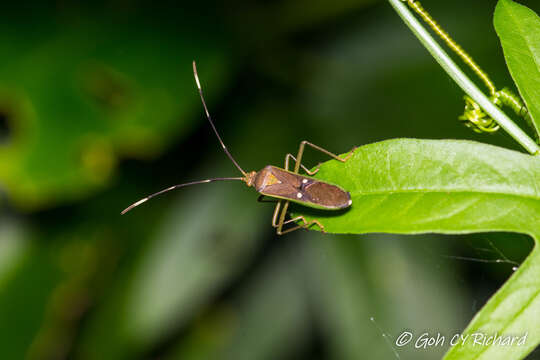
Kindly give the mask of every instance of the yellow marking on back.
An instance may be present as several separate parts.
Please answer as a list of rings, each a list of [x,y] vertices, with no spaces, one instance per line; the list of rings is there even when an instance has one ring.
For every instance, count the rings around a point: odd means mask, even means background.
[[[268,174],[265,179],[265,185],[268,186],[276,184],[280,184],[281,182],[272,174]]]

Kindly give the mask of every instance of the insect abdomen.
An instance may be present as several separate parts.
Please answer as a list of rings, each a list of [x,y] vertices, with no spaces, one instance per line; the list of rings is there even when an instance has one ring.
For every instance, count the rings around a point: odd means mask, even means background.
[[[323,182],[315,181],[314,182],[306,186],[303,192],[303,196],[305,200],[322,207],[330,209],[341,209],[349,207],[352,203],[350,194],[337,186]]]

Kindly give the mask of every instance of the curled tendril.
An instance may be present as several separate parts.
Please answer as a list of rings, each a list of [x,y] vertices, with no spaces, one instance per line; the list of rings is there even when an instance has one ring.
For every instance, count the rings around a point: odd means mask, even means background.
[[[485,84],[489,91],[491,101],[499,107],[508,106],[519,116],[523,117],[534,128],[529,112],[520,97],[515,94],[507,88],[497,91],[495,86],[488,76],[465,50],[443,29],[423,7],[419,0],[401,0],[414,10],[424,21],[462,60],[468,66],[469,66],[478,77]],[[479,133],[485,132],[492,133],[498,130],[499,126],[471,97],[465,96],[465,107],[464,114],[459,117],[459,120],[463,121],[466,126]]]
[[[458,119],[464,122],[464,125],[470,128],[474,131],[478,133],[491,133],[495,132],[499,129],[499,125],[486,113],[484,111],[473,99],[466,95],[464,97],[465,103],[465,107],[464,114],[459,117]]]
[[[483,110],[475,101],[468,96],[465,96],[465,107],[464,114],[459,117],[459,120],[463,121],[466,126],[479,133],[485,132],[488,133],[493,133],[499,129],[499,125],[491,118]],[[515,94],[507,88],[504,88],[496,92],[488,99],[499,107],[507,106],[513,110],[517,115],[522,117],[529,121],[530,117],[529,112],[519,96]]]

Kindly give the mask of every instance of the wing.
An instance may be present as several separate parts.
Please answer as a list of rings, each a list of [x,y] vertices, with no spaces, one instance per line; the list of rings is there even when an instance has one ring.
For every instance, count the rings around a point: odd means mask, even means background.
[[[335,210],[349,207],[352,203],[349,193],[335,185],[319,181],[315,179],[297,174],[272,166],[268,166],[259,172],[256,183],[256,188],[258,192],[267,196],[288,200],[310,207],[322,209]]]
[[[352,203],[352,201],[349,193],[337,186],[323,182],[315,181],[306,185],[303,192],[305,200],[308,200],[313,203],[328,209],[343,209],[349,207]]]

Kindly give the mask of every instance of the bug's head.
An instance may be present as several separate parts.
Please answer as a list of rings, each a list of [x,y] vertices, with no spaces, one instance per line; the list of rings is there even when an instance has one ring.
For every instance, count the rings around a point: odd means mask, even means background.
[[[257,175],[257,172],[253,171],[246,173],[243,179],[243,180],[249,187],[253,186],[255,179]]]

